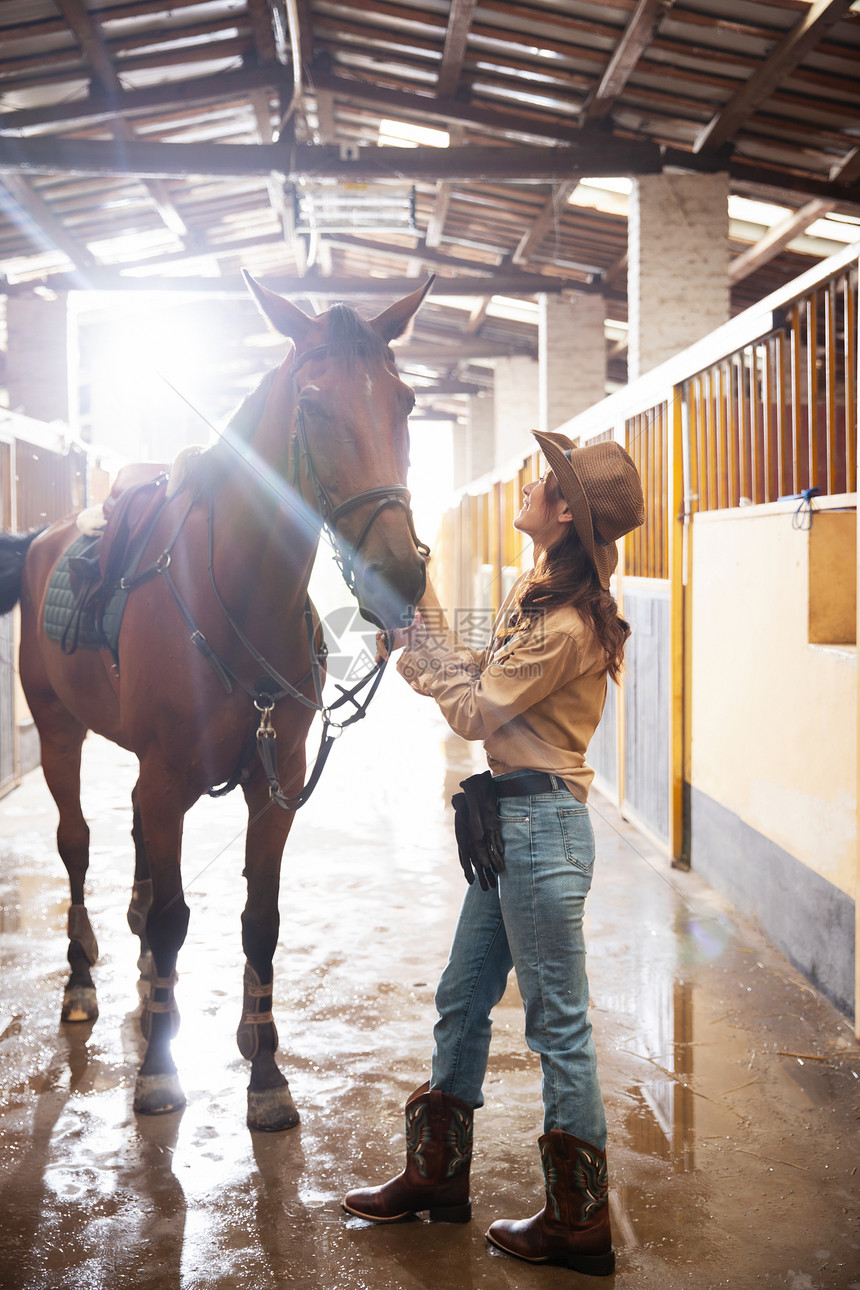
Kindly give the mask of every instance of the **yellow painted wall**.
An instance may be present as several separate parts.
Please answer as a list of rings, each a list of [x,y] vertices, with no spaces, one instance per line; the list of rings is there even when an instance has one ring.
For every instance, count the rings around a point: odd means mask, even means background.
[[[845,565],[855,568],[856,512],[818,513],[811,531],[796,531],[791,525],[797,502],[696,514],[692,534],[692,647],[691,784],[853,898],[856,885],[857,644],[810,643],[810,622],[819,641],[828,618],[838,639],[853,608],[841,604],[852,592]],[[856,506],[853,496],[821,499],[824,507]],[[810,606],[810,537],[813,542],[814,595]]]

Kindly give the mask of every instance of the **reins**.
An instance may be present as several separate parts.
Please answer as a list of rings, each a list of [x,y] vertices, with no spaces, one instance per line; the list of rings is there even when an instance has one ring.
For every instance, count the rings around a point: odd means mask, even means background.
[[[390,654],[390,633],[386,633],[386,655],[377,659],[370,671],[350,688],[335,683],[340,696],[328,706],[323,701],[325,642],[316,645],[316,626],[311,601],[307,595],[303,614],[308,640],[310,670],[296,685],[281,675],[248,638],[229,610],[218,589],[214,569],[214,499],[210,496],[208,510],[208,571],[215,600],[235,636],[265,674],[251,687],[238,677],[201,632],[170,571],[172,551],[194,503],[189,502],[170,536],[169,543],[149,568],[121,582],[124,590],[131,590],[158,574],[163,577],[189,630],[191,642],[210,665],[229,696],[237,685],[253,702],[260,715],[255,742],[269,790],[270,801],[285,810],[296,810],[306,803],[318,783],[334,742],[346,728],[363,718],[379,686]],[[297,402],[290,448],[293,488],[300,497],[302,462],[314,492],[318,513],[334,552],[334,558],[351,593],[355,594],[355,560],[376,519],[390,504],[404,507],[411,538],[422,557],[429,556],[429,547],[417,538],[410,504],[411,492],[403,485],[383,485],[364,490],[335,506],[317,474],[309,448],[303,414]],[[321,740],[310,775],[299,793],[290,797],[281,787],[277,764],[277,737],[271,715],[277,703],[288,697],[321,715],[323,724]],[[340,547],[335,526],[347,513],[369,502],[377,502],[349,554]],[[235,774],[222,787],[209,789],[209,796],[222,796],[239,784],[244,756]],[[327,355],[327,346],[308,351],[294,364],[293,375],[305,361]],[[336,721],[333,714],[349,703],[355,710],[342,721]],[[301,691],[311,681],[315,697],[311,699]],[[363,699],[357,697],[369,686]]]

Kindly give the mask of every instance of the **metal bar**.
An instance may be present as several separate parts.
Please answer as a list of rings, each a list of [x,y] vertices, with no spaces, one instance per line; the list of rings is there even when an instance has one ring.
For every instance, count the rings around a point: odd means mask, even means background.
[[[762,501],[761,472],[761,410],[758,389],[757,354],[755,346],[750,346],[746,352],[749,360],[748,371],[749,408],[751,491],[751,499],[755,505]]]
[[[824,288],[825,356],[825,401],[826,492],[831,495],[838,491],[837,478],[836,385],[836,294],[837,284],[833,280]]]
[[[790,339],[792,415],[792,485],[791,492],[797,493],[802,489],[804,454],[803,450],[802,417],[803,378],[801,318],[799,303],[792,305]]]
[[[777,496],[791,493],[790,474],[790,456],[787,438],[786,411],[786,337],[782,330],[773,337],[775,374],[777,481]]]
[[[843,279],[844,358],[845,380],[844,391],[845,413],[845,426],[846,492],[854,489],[857,466],[856,443],[857,423],[856,390],[857,358],[856,312],[854,293],[849,273]]]
[[[737,506],[742,492],[740,476],[740,446],[738,432],[738,408],[735,390],[736,365],[734,359],[728,358],[725,365],[726,409],[728,444],[729,506]]]
[[[772,381],[770,361],[771,357],[769,343],[765,341],[758,347],[761,370],[761,393],[763,413],[762,420],[762,455],[763,501],[772,501],[776,495],[774,487],[774,467],[775,463],[774,444],[774,423],[772,403]]]
[[[819,463],[818,459],[819,445],[818,423],[817,419],[818,407],[817,344],[817,307],[816,294],[813,290],[807,299],[806,308],[807,409],[809,488],[818,485]]]
[[[751,499],[752,488],[751,484],[749,438],[746,395],[745,364],[744,354],[741,352],[734,355],[733,362],[736,387],[734,391],[737,411],[739,472],[740,478],[740,496]]]
[[[707,486],[705,442],[703,380],[700,374],[694,378],[692,383],[693,393],[691,404],[693,419],[691,434],[691,441],[694,451],[694,468],[693,478],[696,491],[694,511],[704,511],[708,509],[707,498]]]
[[[705,389],[705,428],[707,449],[708,479],[707,493],[709,510],[717,509],[719,505],[719,467],[717,455],[717,447],[715,431],[715,415],[713,369],[709,369],[704,375]]]

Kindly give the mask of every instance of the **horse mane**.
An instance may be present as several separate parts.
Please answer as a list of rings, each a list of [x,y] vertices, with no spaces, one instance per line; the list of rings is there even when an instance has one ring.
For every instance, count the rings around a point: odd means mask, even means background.
[[[208,497],[225,472],[235,468],[237,454],[244,456],[241,445],[248,442],[261,417],[278,369],[274,367],[264,374],[256,387],[248,393],[231,415],[215,444],[200,454],[196,461],[191,464],[187,478],[182,485],[191,488],[195,501]]]

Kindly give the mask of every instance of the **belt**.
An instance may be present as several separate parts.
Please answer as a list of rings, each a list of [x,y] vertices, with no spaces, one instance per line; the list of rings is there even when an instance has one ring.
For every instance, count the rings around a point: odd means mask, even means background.
[[[566,787],[560,777],[543,772],[527,771],[514,777],[508,778],[495,778],[492,783],[498,797],[528,796],[558,791]]]

